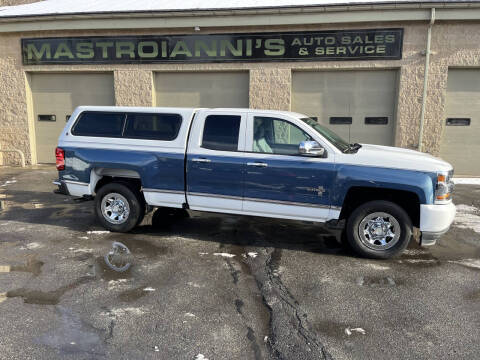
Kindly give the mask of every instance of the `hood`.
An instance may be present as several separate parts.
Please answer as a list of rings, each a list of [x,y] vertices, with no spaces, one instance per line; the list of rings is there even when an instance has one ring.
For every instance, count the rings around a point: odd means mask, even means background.
[[[433,156],[429,154],[413,150],[396,147],[366,144],[361,144],[362,146],[357,153],[336,155],[336,162],[354,165],[362,165],[380,167],[430,172],[445,172],[453,169],[452,165],[441,159]]]

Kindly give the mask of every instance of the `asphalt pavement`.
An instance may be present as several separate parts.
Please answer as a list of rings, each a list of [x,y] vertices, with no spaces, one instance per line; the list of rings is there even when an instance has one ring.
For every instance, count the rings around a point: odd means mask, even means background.
[[[139,227],[129,234],[110,233],[99,227],[93,213],[93,202],[52,194],[56,172],[53,166],[37,166],[24,169],[0,167],[0,341],[0,359],[356,359],[480,359],[480,185],[457,185],[454,196],[458,211],[454,226],[435,247],[421,248],[413,241],[402,257],[385,261],[358,258],[338,243],[334,234],[320,224],[195,212],[167,227],[153,226],[150,212]]]

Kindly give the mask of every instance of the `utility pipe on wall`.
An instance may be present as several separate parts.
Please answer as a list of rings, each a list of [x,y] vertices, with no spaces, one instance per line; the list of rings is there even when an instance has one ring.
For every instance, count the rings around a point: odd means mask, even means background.
[[[427,36],[426,56],[425,63],[424,78],[423,91],[421,112],[420,121],[420,125],[418,146],[418,150],[422,152],[423,146],[422,147],[423,138],[423,131],[424,127],[425,111],[427,98],[428,78],[429,70],[431,39],[431,34],[432,30],[435,20],[435,8],[431,8],[431,12],[430,21],[428,29]]]

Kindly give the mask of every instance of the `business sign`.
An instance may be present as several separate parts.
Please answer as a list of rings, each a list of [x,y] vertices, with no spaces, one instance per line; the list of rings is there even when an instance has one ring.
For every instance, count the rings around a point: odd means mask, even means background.
[[[403,29],[366,29],[364,30],[343,30],[312,32],[217,34],[210,34],[163,36],[70,37],[66,38],[34,38],[22,39],[23,64],[28,65],[53,64],[102,64],[185,63],[265,61],[314,61],[337,60],[402,59]]]

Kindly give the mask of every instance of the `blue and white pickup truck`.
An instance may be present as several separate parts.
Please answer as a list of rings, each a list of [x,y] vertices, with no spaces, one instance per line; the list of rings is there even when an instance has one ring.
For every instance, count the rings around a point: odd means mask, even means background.
[[[141,222],[147,210],[158,207],[165,216],[188,209],[194,210],[329,223],[344,230],[349,244],[359,255],[375,258],[388,258],[399,254],[406,248],[412,237],[413,228],[419,228],[421,245],[431,245],[448,230],[455,216],[455,207],[451,200],[453,168],[450,164],[427,154],[400,148],[361,144],[349,144],[333,132],[305,115],[291,112],[243,109],[142,108],[126,107],[80,107],[75,110],[60,137],[56,155],[59,179],[54,182],[59,188],[57,192],[79,197],[94,198],[96,215],[103,226],[111,231],[127,232]]]

